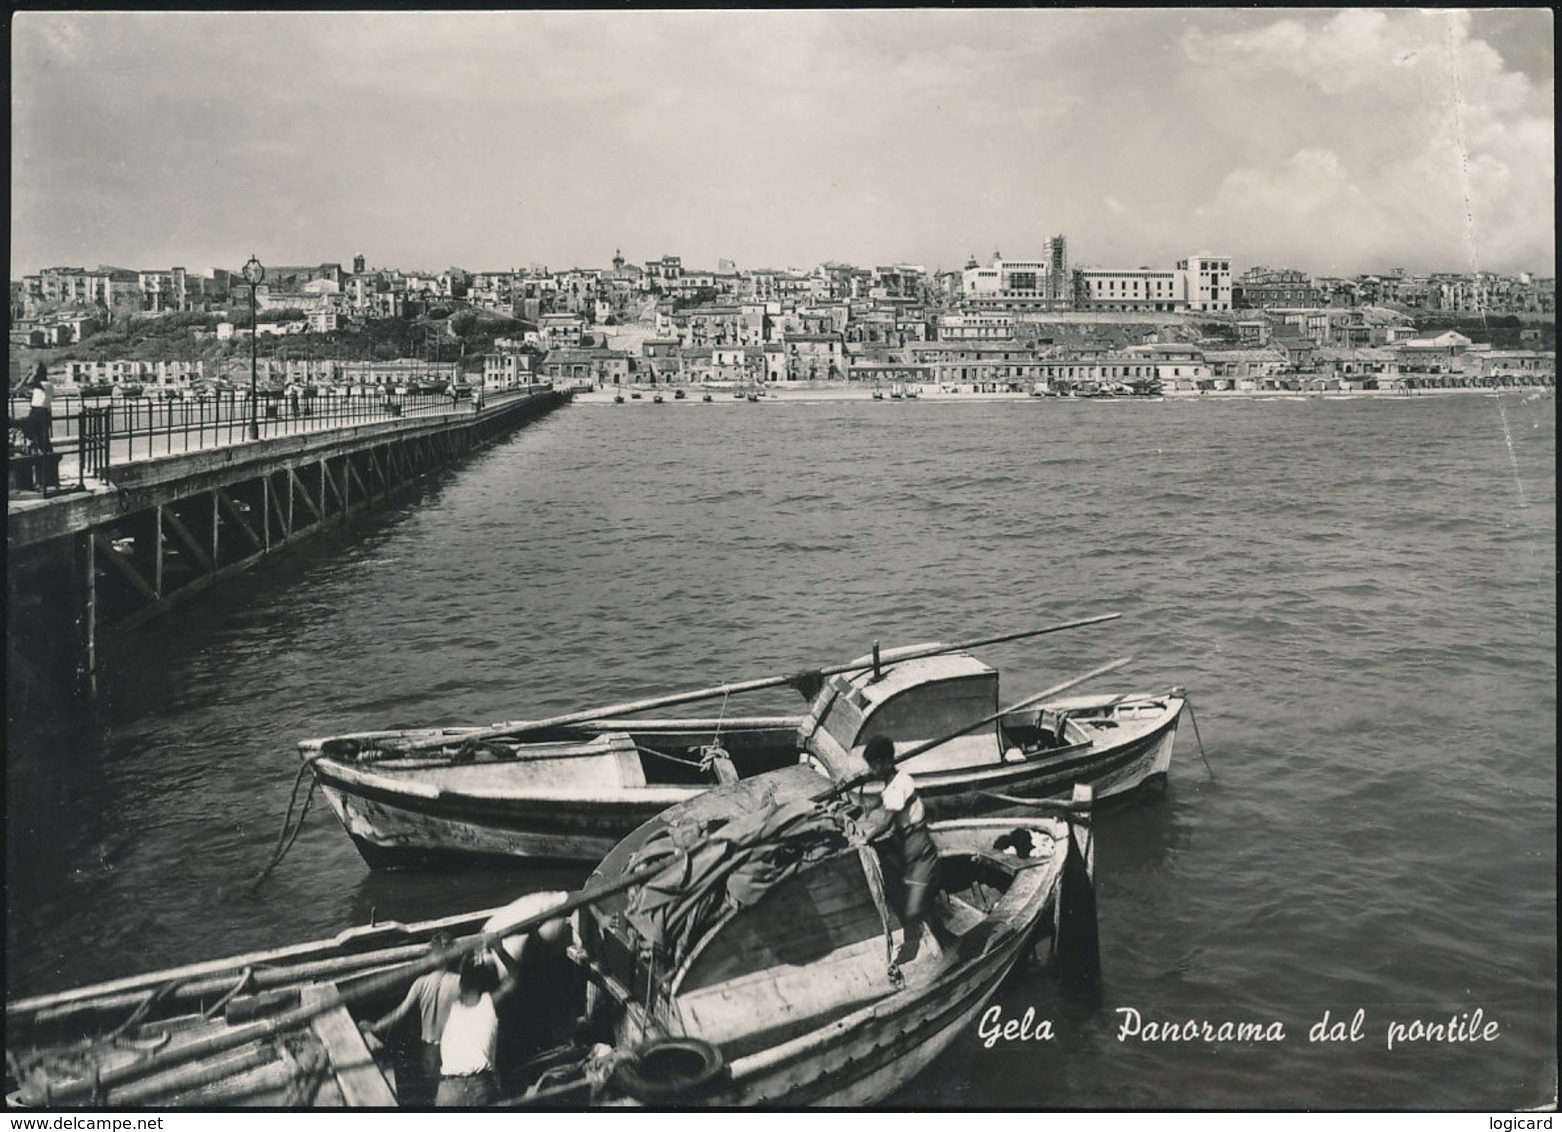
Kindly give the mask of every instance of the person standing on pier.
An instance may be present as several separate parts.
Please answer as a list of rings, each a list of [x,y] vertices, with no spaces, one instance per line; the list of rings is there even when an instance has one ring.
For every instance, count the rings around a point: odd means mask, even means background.
[[[52,454],[52,416],[53,390],[47,376],[47,366],[40,362],[35,365],[28,383],[30,394],[30,406],[23,430],[32,452],[40,454]]]

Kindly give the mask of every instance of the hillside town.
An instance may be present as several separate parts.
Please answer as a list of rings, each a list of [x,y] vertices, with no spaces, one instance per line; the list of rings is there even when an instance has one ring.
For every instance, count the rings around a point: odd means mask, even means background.
[[[369,267],[363,254],[350,263],[267,266],[253,289],[239,271],[54,267],[11,283],[10,381],[40,360],[61,393],[177,398],[247,385],[252,359],[267,389],[293,385],[338,389],[466,384],[494,389],[541,381],[600,388],[677,385],[903,387],[932,391],[1142,395],[1218,391],[1404,389],[1554,384],[1555,279],[1547,277],[1388,271],[1345,279],[1265,266],[1236,268],[1226,255],[1192,254],[1169,267],[1074,266],[1061,234],[1025,259],[971,257],[961,270],[823,263],[808,270],[686,266],[676,254],[634,265],[616,250],[609,267],[425,272]]]

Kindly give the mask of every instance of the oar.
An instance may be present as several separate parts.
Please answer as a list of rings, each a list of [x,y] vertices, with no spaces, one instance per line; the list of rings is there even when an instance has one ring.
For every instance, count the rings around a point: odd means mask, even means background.
[[[456,737],[442,736],[400,741],[380,741],[374,745],[384,750],[402,752],[432,749],[458,742],[513,736],[540,730],[636,713],[642,711],[782,686],[804,677],[825,677],[852,671],[864,670],[865,665],[853,662],[807,672],[766,677],[611,705],[533,721],[508,721],[476,729]],[[892,658],[895,663],[1042,635],[1121,618],[1121,613],[1110,613],[1056,625],[944,645],[935,645],[912,650]]]
[[[952,732],[924,742],[894,757],[895,764],[909,760],[952,740],[1085,682],[1129,664],[1133,657],[1124,657],[1084,674],[1065,681],[1007,707],[996,713],[969,723]],[[874,776],[871,770],[858,773],[842,780],[820,795],[815,796],[815,800],[821,800],[871,780]]]
[[[630,872],[598,888],[579,891],[553,907],[533,915],[499,931],[477,935],[397,969],[369,977],[337,995],[327,995],[323,1001],[306,1004],[269,1019],[237,1027],[163,1051],[139,1062],[104,1069],[98,1074],[48,1088],[46,1094],[32,1096],[24,1086],[23,1099],[26,1104],[67,1104],[91,1094],[106,1095],[115,1087],[177,1065],[219,1054],[300,1026],[340,1005],[400,986],[408,980],[442,967],[451,955],[483,950],[510,936],[523,933],[628,888],[665,870],[665,859],[653,865]]]

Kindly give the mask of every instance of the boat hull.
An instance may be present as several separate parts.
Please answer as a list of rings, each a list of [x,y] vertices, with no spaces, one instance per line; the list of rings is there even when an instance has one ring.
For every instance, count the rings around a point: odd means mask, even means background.
[[[733,1084],[708,1102],[717,1107],[785,1106],[804,1105],[861,1107],[883,1103],[929,1065],[968,1027],[1021,957],[1028,937],[1017,932],[966,972],[890,1008],[878,1007],[869,1019],[778,1063],[751,1067],[741,1060],[732,1065]]]
[[[379,869],[456,867],[473,863],[512,863],[518,858],[571,861],[600,859],[628,832],[673,804],[701,792],[702,788],[663,788],[621,792],[617,797],[539,796],[521,791],[500,799],[440,790],[430,796],[409,791],[405,785],[336,765],[316,765],[316,776],[323,794],[369,867]]]
[[[623,836],[668,807],[709,789],[709,785],[600,787],[575,791],[566,786],[535,787],[536,765],[521,762],[489,772],[488,785],[479,790],[461,787],[454,772],[444,781],[318,757],[313,764],[317,783],[367,865],[376,870],[457,868],[472,864],[502,865],[517,860],[594,861],[606,854]],[[1100,730],[1098,738],[1019,759],[924,772],[913,765],[921,796],[933,816],[941,819],[998,812],[1029,801],[1067,798],[1076,784],[1089,784],[1098,800],[1121,798],[1145,786],[1165,782],[1184,703],[1179,697],[1159,697],[1165,707],[1155,725],[1137,728],[1128,723]],[[1048,706],[1081,712],[1099,711],[1108,698],[1093,697]]]
[[[1075,745],[994,766],[917,775],[919,793],[936,817],[994,812],[1015,805],[1011,799],[1052,800],[1067,798],[1076,784],[1090,784],[1097,801],[1122,798],[1143,788],[1164,785],[1170,768],[1182,706],[1181,700],[1173,702],[1166,719],[1154,728],[1121,742]]]

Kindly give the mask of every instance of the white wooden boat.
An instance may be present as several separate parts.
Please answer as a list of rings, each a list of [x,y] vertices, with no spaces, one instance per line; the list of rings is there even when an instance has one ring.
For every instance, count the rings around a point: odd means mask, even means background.
[[[930,831],[942,861],[942,892],[934,908],[950,944],[926,939],[916,957],[897,967],[889,959],[904,937],[879,851],[861,838],[861,798],[796,765],[707,792],[642,825],[607,855],[580,893],[527,896],[512,906],[410,925],[386,924],[346,932],[333,939],[228,958],[13,1002],[7,1006],[7,1103],[11,1108],[390,1107],[398,1104],[394,1058],[364,1040],[358,1024],[380,1017],[417,977],[443,962],[426,944],[438,930],[454,935],[453,951],[505,946],[545,922],[573,924],[563,996],[525,975],[529,942],[522,949],[519,1006],[576,1026],[577,1040],[500,1073],[501,1105],[868,1105],[894,1094],[969,1025],[1013,966],[1041,943],[1063,973],[1091,982],[1098,972],[1088,788],[1054,814],[934,823]]]
[[[373,868],[435,867],[482,858],[598,859],[634,826],[716,784],[803,762],[828,777],[843,778],[863,771],[860,753],[870,735],[880,732],[905,747],[963,727],[966,732],[908,763],[935,815],[994,812],[1028,800],[1068,797],[1075,783],[1089,784],[1100,799],[1166,779],[1184,701],[1180,692],[1062,697],[1059,688],[1004,710],[999,704],[999,673],[967,650],[970,643],[892,649],[814,673],[768,678],[541,720],[478,727],[366,732],[300,742],[300,755],[366,862]],[[789,684],[809,693],[807,710],[795,716],[675,719],[622,718],[627,712]]]

